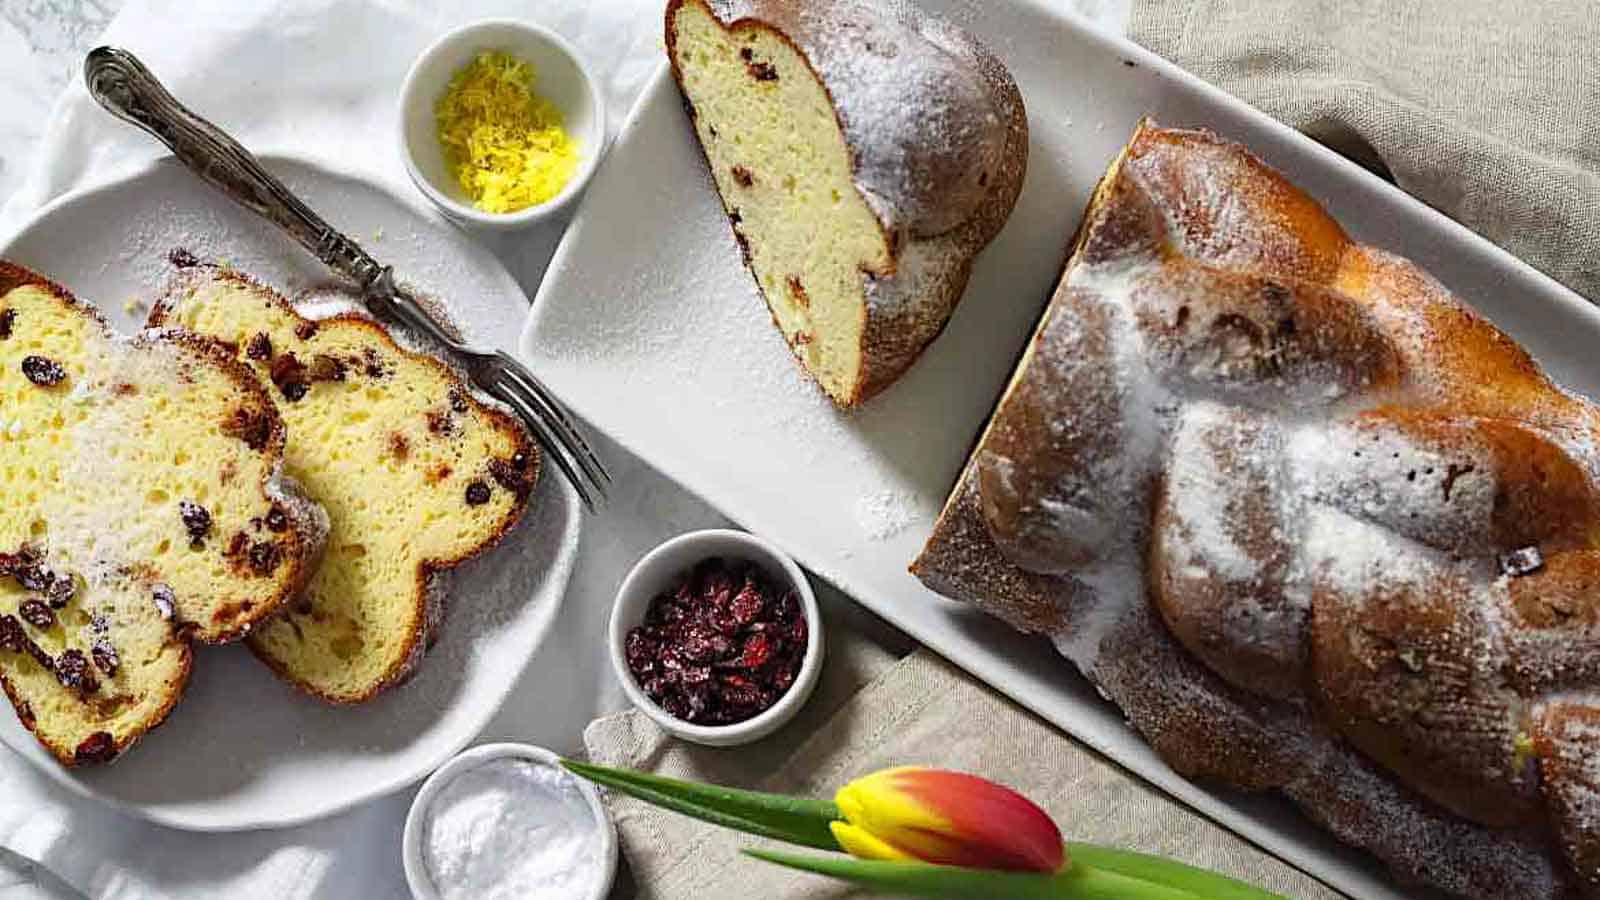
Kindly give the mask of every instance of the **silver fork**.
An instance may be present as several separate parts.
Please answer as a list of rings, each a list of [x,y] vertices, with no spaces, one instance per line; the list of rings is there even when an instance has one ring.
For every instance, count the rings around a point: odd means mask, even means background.
[[[120,48],[100,47],[89,53],[84,64],[88,91],[106,110],[156,136],[193,173],[248,209],[272,221],[340,275],[354,282],[361,290],[366,305],[377,319],[421,332],[451,350],[477,387],[510,406],[524,420],[542,447],[576,489],[585,506],[593,511],[604,498],[611,478],[556,399],[526,367],[502,351],[486,352],[463,344],[446,331],[394,280],[392,268],[379,263],[356,243],[333,228],[263,168],[250,152],[220,129],[180,104],[134,55]]]

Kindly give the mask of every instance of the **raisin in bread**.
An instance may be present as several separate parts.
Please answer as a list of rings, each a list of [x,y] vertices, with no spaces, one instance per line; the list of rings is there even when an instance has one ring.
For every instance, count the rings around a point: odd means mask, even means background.
[[[33,273],[0,261],[0,474],[6,511],[0,518],[0,679],[22,722],[65,764],[111,759],[165,718],[185,686],[191,663],[189,640],[222,641],[244,634],[298,593],[314,566],[326,521],[280,474],[285,429],[260,381],[215,343],[191,334],[151,331],[130,340],[113,335],[94,310]]]
[[[364,701],[402,680],[418,664],[443,612],[438,578],[499,540],[523,514],[540,467],[528,433],[511,416],[477,402],[455,374],[438,359],[402,348],[376,323],[349,313],[315,321],[301,316],[282,296],[238,273],[207,265],[190,265],[151,314],[152,325],[172,324],[226,341],[271,385],[288,428],[287,469],[328,511],[332,528],[324,560],[301,599],[250,638],[249,646],[273,671],[305,691],[339,704]]]
[[[672,0],[666,10],[666,42],[673,71],[736,239],[777,326],[802,364],[837,405],[853,406],[882,390],[902,374],[944,327],[965,287],[974,257],[1001,229],[1021,191],[1029,138],[1022,98],[1004,65],[966,32],[894,0]]]
[[[1353,241],[1314,201],[1241,147],[1208,134],[1144,124],[1101,182],[1058,290],[913,570],[933,590],[974,603],[1025,630],[1048,634],[1179,773],[1285,794],[1341,838],[1376,853],[1405,880],[1480,898],[1600,897],[1600,451],[1600,408],[1555,386],[1526,352],[1411,262]]]

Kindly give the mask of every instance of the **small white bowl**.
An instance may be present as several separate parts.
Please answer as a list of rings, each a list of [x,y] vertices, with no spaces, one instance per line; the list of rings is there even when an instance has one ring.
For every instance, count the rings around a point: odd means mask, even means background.
[[[515,20],[494,19],[476,22],[447,33],[422,52],[407,75],[400,94],[400,144],[408,175],[425,196],[446,214],[464,224],[492,229],[513,229],[539,222],[563,211],[582,193],[604,153],[606,136],[605,100],[587,65],[568,42],[547,28]],[[565,128],[578,144],[582,159],[565,188],[549,201],[510,213],[488,213],[474,206],[449,170],[437,134],[434,109],[453,76],[484,50],[500,50],[532,64],[537,72],[536,90],[563,112]]]
[[[691,742],[720,748],[749,743],[768,735],[792,719],[816,686],[824,654],[823,625],[815,597],[803,571],[789,556],[764,539],[736,530],[703,530],[684,534],[665,542],[640,559],[624,579],[616,599],[609,627],[610,652],[616,675],[630,701],[666,731]],[[792,587],[798,595],[808,628],[808,641],[801,667],[788,691],[770,708],[750,719],[730,725],[710,726],[693,724],[678,719],[652,701],[637,684],[626,663],[624,649],[627,632],[643,622],[649,604],[697,564],[711,557],[753,563],[780,587]]]
[[[550,751],[531,745],[511,743],[497,743],[477,746],[457,755],[435,771],[421,787],[413,801],[404,826],[402,853],[404,872],[415,900],[440,900],[441,895],[428,871],[423,855],[424,828],[428,814],[439,791],[458,775],[492,761],[507,758],[528,760],[560,769],[560,758]],[[573,779],[599,826],[601,845],[599,853],[603,874],[595,881],[595,890],[571,900],[602,900],[611,892],[618,861],[618,848],[615,827],[596,787],[585,779],[566,773]]]

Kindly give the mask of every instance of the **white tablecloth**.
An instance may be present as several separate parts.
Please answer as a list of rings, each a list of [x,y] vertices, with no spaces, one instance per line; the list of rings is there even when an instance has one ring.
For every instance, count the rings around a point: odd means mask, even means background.
[[[573,41],[594,67],[607,91],[612,134],[661,57],[660,0],[460,0],[456,2],[325,0],[170,2],[131,0],[112,21],[102,39],[137,52],[180,98],[258,151],[288,151],[322,158],[409,192],[395,147],[394,98],[407,67],[427,41],[460,22],[491,16],[521,17],[549,25]],[[399,861],[400,832],[411,789],[316,824],[283,831],[214,835],[184,833],[142,823],[66,793],[0,747],[0,845],[46,866],[91,897],[378,898],[408,896]],[[579,750],[583,726],[594,716],[626,705],[603,656],[602,633],[614,590],[631,562],[662,539],[684,530],[721,524],[721,516],[601,438],[597,443],[617,476],[618,491],[604,513],[587,521],[576,570],[556,626],[506,706],[482,738],[526,740],[568,752]],[[17,28],[0,21],[0,146],[13,147],[40,134],[32,164],[18,182],[19,159],[0,155],[0,186],[19,185],[0,212],[1,238],[54,198],[136,167],[163,152],[154,141],[99,110],[75,78],[51,112],[38,89],[60,75],[29,66],[56,66],[82,49],[28,44]],[[560,233],[560,224],[490,242],[531,297]],[[56,896],[50,887],[0,852],[0,900]],[[1113,31],[1125,28],[1126,0],[1054,0],[1080,10]],[[0,0],[0,16],[64,15],[58,5]],[[91,4],[72,21],[93,21],[99,6]]]

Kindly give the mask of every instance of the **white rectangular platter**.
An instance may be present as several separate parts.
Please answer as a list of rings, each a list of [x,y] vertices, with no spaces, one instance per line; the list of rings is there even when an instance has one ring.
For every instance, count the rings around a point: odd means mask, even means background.
[[[1587,365],[1600,341],[1600,314],[1574,294],[1353,164],[1130,43],[1099,35],[1079,21],[1036,1],[920,0],[985,39],[1011,67],[1025,97],[1032,133],[1028,174],[1019,205],[1001,236],[979,259],[970,286],[947,330],[902,381],[854,413],[839,413],[804,380],[741,263],[671,80],[664,67],[639,101],[560,247],[538,294],[520,347],[551,386],[590,422],[740,523],[778,542],[813,571],[1012,698],[1171,794],[1348,894],[1364,897],[1402,897],[1375,863],[1319,832],[1284,802],[1198,786],[1174,774],[1045,640],[1027,638],[925,589],[906,572],[1041,312],[1092,187],[1143,114],[1168,125],[1203,126],[1241,141],[1327,205],[1358,239],[1410,256],[1532,350],[1560,382],[1588,394],[1600,391],[1600,369]]]

